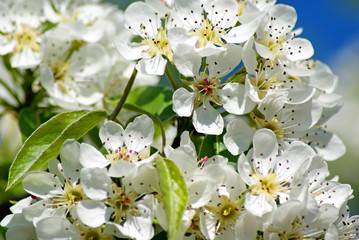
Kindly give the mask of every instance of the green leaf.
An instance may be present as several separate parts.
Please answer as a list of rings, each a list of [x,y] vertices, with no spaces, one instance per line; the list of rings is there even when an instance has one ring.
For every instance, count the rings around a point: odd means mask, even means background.
[[[162,122],[169,119],[176,115],[175,114],[172,109],[172,98],[173,92],[167,88],[160,86],[144,86],[146,87],[141,87],[133,89],[129,94],[127,98],[126,103],[134,104],[138,106],[159,118]]]
[[[222,155],[222,156],[227,158],[229,161],[233,162],[237,162],[238,156],[233,156],[226,148],[223,142],[223,136],[225,132],[218,136],[216,135],[206,135],[201,144],[199,154],[200,158],[209,157],[211,157],[215,155]]]
[[[160,186],[162,191],[163,197],[164,205],[166,212],[168,224],[168,239],[173,240],[177,239],[177,237],[183,213],[186,208],[188,197],[187,189],[186,184],[178,168],[173,161],[167,159],[163,159],[160,155],[157,158],[157,164],[156,164],[159,175],[160,181]]]
[[[66,112],[57,115],[39,127],[26,141],[16,156],[15,159],[10,168],[8,182],[6,190],[9,189],[19,182],[21,178],[26,172],[39,169],[44,164],[58,155],[63,144],[68,139],[73,139],[77,140],[102,121],[107,117],[107,113],[102,110],[95,111],[82,110],[78,111]]]

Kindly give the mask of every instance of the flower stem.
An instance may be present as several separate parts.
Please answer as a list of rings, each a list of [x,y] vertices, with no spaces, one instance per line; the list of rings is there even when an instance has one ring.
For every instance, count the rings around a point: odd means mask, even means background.
[[[122,96],[120,100],[112,114],[109,116],[109,120],[110,120],[114,121],[118,115],[124,104],[131,89],[135,80],[137,73],[137,69],[134,67],[133,71],[124,91]]]
[[[177,90],[179,88],[179,84],[178,83],[173,77],[167,65],[166,64],[165,73],[167,77],[170,82],[171,85],[174,90]]]

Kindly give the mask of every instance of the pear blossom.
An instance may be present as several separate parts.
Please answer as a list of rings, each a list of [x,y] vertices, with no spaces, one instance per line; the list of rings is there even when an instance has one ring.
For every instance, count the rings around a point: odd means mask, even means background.
[[[314,155],[314,151],[306,145],[299,142],[291,144],[291,147],[278,156],[278,150],[275,133],[267,129],[261,129],[256,132],[253,138],[253,149],[245,156],[243,153],[238,160],[238,171],[242,179],[248,186],[245,196],[246,200],[244,206],[247,211],[256,216],[261,217],[265,214],[273,211],[277,207],[276,202],[277,198],[282,203],[286,202],[289,198],[289,194],[291,189],[291,184],[295,178],[302,178],[305,171]]]
[[[7,5],[2,1],[0,5],[0,10],[2,17],[0,27],[1,31],[0,38],[0,55],[10,54],[10,60],[12,68],[19,68],[26,69],[34,67],[39,64],[41,60],[40,49],[40,44],[42,40],[43,30],[42,32],[43,10],[43,5],[42,0],[31,0],[29,1],[21,0],[11,5]]]
[[[257,116],[253,110],[250,114],[250,116],[255,125],[256,129],[251,128],[248,123],[241,119],[234,119],[227,125],[227,132],[224,136],[224,143],[230,152],[235,155],[247,150],[252,140],[254,133],[260,129],[270,129],[275,134],[279,146],[283,149],[285,149],[287,145],[294,141],[300,140],[300,138],[304,136],[308,130],[312,128],[319,119],[321,115],[321,107],[317,102],[310,100],[304,103],[295,105],[285,104],[288,98],[286,92],[274,92],[270,93],[267,93],[266,97],[262,100],[257,109],[261,115]]]
[[[198,132],[203,133],[218,135],[222,133],[224,125],[223,117],[211,106],[210,101],[223,108],[230,113],[241,114],[248,112],[253,108],[253,103],[244,99],[241,95],[245,93],[244,85],[236,83],[221,84],[221,79],[237,66],[241,60],[240,56],[242,49],[239,45],[229,45],[229,50],[220,54],[207,57],[207,64],[203,70],[200,70],[201,62],[200,56],[196,54],[188,48],[182,51],[181,55],[174,55],[174,61],[180,73],[188,77],[193,77],[194,81],[183,81],[187,85],[193,90],[191,92],[184,88],[177,89],[173,95],[173,110],[180,116],[186,117],[191,116],[193,111],[193,125]]]
[[[73,140],[67,140],[64,144],[60,152],[61,163],[55,159],[51,161],[52,169],[55,169],[51,172],[37,171],[31,172],[25,175],[22,182],[24,189],[33,196],[39,198],[39,201],[23,209],[25,218],[34,222],[34,225],[43,218],[50,216],[65,216],[80,201],[87,199],[86,195],[83,193],[81,185],[78,181],[79,177],[79,173],[81,166],[78,159],[80,144]]]
[[[13,239],[25,239],[27,240],[36,239],[36,229],[31,221],[28,221],[25,217],[23,213],[24,208],[29,206],[37,201],[33,198],[29,196],[17,202],[17,203],[10,207],[11,214],[7,215],[4,219],[1,220],[0,225],[9,229],[6,232],[6,239],[10,240]]]
[[[102,153],[92,146],[83,142],[80,147],[80,151],[79,160],[82,165],[89,168],[95,167],[100,168],[104,168],[110,164],[109,173],[111,177],[124,177],[128,175],[133,171],[136,171],[139,166],[146,163],[150,163],[154,161],[156,154],[150,156],[150,146],[153,140],[154,132],[154,126],[152,120],[144,114],[136,118],[133,122],[129,124],[125,130],[117,123],[110,121],[105,122],[103,126],[101,127],[99,135],[102,142],[108,153],[105,157]]]
[[[136,35],[140,36],[141,38],[140,42],[136,43],[131,43],[121,38],[115,40],[115,45],[123,57],[129,60],[139,60],[136,67],[139,72],[156,75],[163,75],[167,61],[164,57],[166,57],[171,63],[172,61],[173,53],[168,41],[167,34],[167,20],[169,9],[159,1],[156,3],[153,1],[146,1],[145,3],[141,2],[136,2],[130,5],[126,10],[124,14],[125,26]],[[164,22],[165,26],[162,26],[162,22]]]
[[[329,227],[327,232],[325,235],[325,239],[331,240],[338,239],[357,239],[359,234],[358,221],[359,223],[358,216],[358,215],[353,216],[349,217],[349,210],[348,206],[344,205],[340,210],[340,213],[338,219]]]
[[[302,239],[308,238],[309,239],[323,239],[322,237],[325,233],[329,226],[330,222],[334,221],[339,210],[329,205],[322,206],[321,210],[314,222],[307,222],[305,218],[303,219],[299,218],[301,209],[303,208],[303,204],[298,201],[288,201],[276,209],[273,215],[273,223],[265,230],[264,235],[264,239],[272,239],[270,240],[279,239],[289,239],[293,238]]]
[[[292,104],[299,104],[307,101],[315,95],[315,89],[306,83],[288,78],[286,70],[277,60],[270,60],[261,59],[257,61],[256,51],[253,48],[253,38],[251,38],[244,45],[242,54],[243,60],[247,73],[245,80],[245,84],[248,95],[253,101],[259,103],[265,97],[268,92],[278,91],[287,92],[287,103]]]
[[[260,22],[260,13],[254,20],[247,22],[243,22],[240,26],[236,26],[239,14],[236,1],[230,0],[226,0],[202,1],[198,0],[192,1],[176,0],[174,3],[175,8],[171,13],[173,27],[169,31],[169,40],[171,45],[175,52],[181,50],[178,46],[182,43],[186,43],[193,47],[195,52],[196,52],[203,57],[214,55],[227,50],[226,43],[242,43],[249,39],[255,32]]]
[[[60,28],[47,32],[43,47],[43,55],[44,60],[40,67],[40,81],[55,103],[60,106],[67,109],[72,109],[82,105],[88,106],[93,104],[102,99],[103,95],[101,89],[110,70],[110,59],[105,50],[101,45],[95,43],[87,44],[74,52],[73,46],[76,42],[75,38],[64,29]]]
[[[84,186],[84,193],[92,199],[83,201],[74,208],[74,214],[81,223],[87,226],[95,228],[104,224],[111,227],[111,233],[119,237],[127,236],[132,238],[151,239],[154,233],[152,225],[153,217],[152,209],[153,199],[152,195],[145,195],[141,192],[136,192],[140,188],[133,187],[132,180],[138,177],[137,172],[127,176],[123,181],[121,187],[117,186],[111,179],[106,170],[102,168],[85,168],[81,170],[81,180]],[[151,176],[147,174],[148,180]]]
[[[295,9],[289,5],[277,4],[270,9],[267,17],[264,18],[256,33],[255,47],[259,55],[264,58],[268,58],[274,60],[279,59],[283,63],[287,62],[307,59],[311,57],[314,53],[313,47],[307,39],[299,38],[294,38],[301,31],[292,31],[297,20],[297,15]]]

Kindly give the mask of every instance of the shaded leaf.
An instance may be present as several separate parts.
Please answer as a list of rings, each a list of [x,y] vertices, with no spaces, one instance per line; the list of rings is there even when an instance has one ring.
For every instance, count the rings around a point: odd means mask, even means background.
[[[141,87],[133,89],[129,94],[126,103],[133,104],[145,110],[159,118],[160,120],[164,121],[172,118],[175,114],[172,109],[172,98],[173,92],[165,87],[159,86],[144,86],[146,87]]]

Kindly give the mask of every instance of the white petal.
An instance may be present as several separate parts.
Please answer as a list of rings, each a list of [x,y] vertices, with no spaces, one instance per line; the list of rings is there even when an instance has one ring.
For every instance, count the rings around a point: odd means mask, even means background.
[[[123,39],[116,39],[115,38],[114,43],[117,49],[124,58],[128,60],[136,60],[142,58],[142,52],[147,50],[148,48],[148,46],[142,45],[138,43],[129,43],[126,41],[121,40]]]
[[[257,160],[254,163],[258,169],[262,173],[268,173],[269,171],[272,167],[274,161],[269,161],[272,159],[274,160],[275,156],[278,155],[278,145],[276,136],[273,131],[269,129],[263,128],[264,129],[260,129],[254,134],[253,139],[254,158]]]
[[[307,145],[300,142],[297,143],[293,143],[290,148],[283,152],[283,153],[277,160],[277,168],[276,172],[278,176],[278,180],[281,182],[285,181],[289,182],[293,180],[293,176],[298,175],[301,179],[305,175],[308,168],[310,164],[311,159],[316,153]]]
[[[173,97],[173,111],[176,112],[179,116],[184,117],[189,117],[192,113],[194,105],[195,97],[195,93],[189,91],[183,88],[178,88],[174,93],[172,99]]]
[[[253,179],[252,173],[252,169],[245,155],[242,153],[239,158],[237,164],[237,169],[239,174],[241,178],[246,184],[250,186],[256,183],[256,180]]]
[[[261,217],[265,214],[272,211],[275,208],[276,204],[274,200],[266,197],[265,194],[253,195],[249,193],[248,192],[245,196],[245,209],[255,216],[260,217]]]
[[[249,112],[254,108],[255,104],[247,95],[247,93],[243,84],[235,83],[227,83],[220,91],[219,89],[219,94],[220,100],[223,105],[223,107],[227,112],[235,114],[241,114],[239,115],[245,114]]]
[[[207,59],[207,62],[209,70],[209,76],[214,78],[221,77],[225,76],[233,70],[240,64],[241,60],[242,52],[242,48],[240,45],[230,44],[225,52],[222,52],[216,55],[209,56]]]
[[[345,146],[340,138],[336,135],[321,128],[312,128],[308,133],[309,137],[303,138],[307,141],[313,141],[310,145],[318,154],[322,155],[324,159],[330,161],[335,160],[342,156],[343,156],[346,151],[346,150]]]
[[[206,176],[202,175],[195,175],[188,184],[188,204],[191,205],[191,208],[199,208],[205,206],[211,199],[216,193],[217,185],[214,179],[213,180]]]
[[[15,42],[11,41],[10,41],[7,39],[2,35],[0,35],[0,55],[5,55],[13,51],[15,47]]]
[[[53,239],[60,240],[78,239],[80,238],[80,234],[79,230],[64,217],[50,217],[48,218],[42,219],[38,224],[36,228],[37,237],[41,240]]]
[[[125,144],[130,152],[131,154],[131,150],[136,152],[138,153],[144,149],[149,147],[151,144],[153,140],[154,132],[154,125],[152,119],[151,119],[146,115],[142,115],[137,117],[136,116],[135,120],[126,127],[124,135],[125,139]]]
[[[68,179],[74,182],[78,180],[79,176],[79,172],[82,167],[79,161],[79,157],[80,145],[81,144],[76,141],[71,139],[72,140],[67,140],[63,145],[60,151],[60,156],[64,173],[64,176]]]
[[[195,170],[196,170],[197,164],[196,158],[197,158],[196,152],[192,148],[191,146],[185,145],[180,147],[179,147],[174,150],[168,155],[167,154],[167,158],[173,161],[178,167],[182,174],[185,179],[192,175]]]
[[[202,61],[201,56],[195,52],[193,47],[183,44],[178,44],[178,50],[174,52],[173,59],[175,65],[178,71],[183,75],[187,77],[192,77],[198,74]]]
[[[131,174],[132,174],[132,172],[137,170],[137,166],[133,163],[132,163],[125,161],[117,161],[111,165],[108,171],[109,176],[119,178],[126,177]]]
[[[256,52],[255,51],[253,48],[253,42],[254,40],[252,36],[248,41],[244,44],[242,54],[242,59],[245,67],[249,75],[250,74],[255,75],[255,70],[257,66]]]
[[[136,169],[138,170],[133,172],[134,174],[130,176],[123,178],[123,182],[124,186],[132,186],[134,190],[138,193],[152,193],[153,191],[157,191],[160,189],[159,184],[159,178],[157,170],[151,163],[147,164],[143,164]]]
[[[249,146],[252,141],[255,130],[250,127],[249,126],[244,120],[240,119],[234,119],[229,123],[227,127],[227,131],[223,138],[224,143],[227,148],[233,155],[237,155],[247,150]]]
[[[25,175],[22,181],[23,188],[30,194],[39,197],[46,199],[58,194],[62,194],[63,193],[62,188],[62,184],[56,176],[56,175],[47,172],[43,172],[37,171],[39,172],[32,172],[25,174]]]
[[[268,48],[262,44],[255,42],[255,48],[260,56],[266,59],[274,59],[274,55],[270,52]]]
[[[298,104],[303,103],[307,101],[314,95],[315,91],[315,89],[307,84],[308,83],[299,82],[294,80],[294,81],[288,80],[290,81],[287,81],[282,85],[284,89],[288,89],[288,96],[289,100],[288,103],[293,104]]]
[[[10,60],[11,62],[11,66],[14,68],[20,68],[24,69],[31,68],[39,64],[40,64],[41,58],[40,53],[32,51],[29,47],[25,46],[21,52],[16,53],[12,56]]]
[[[261,20],[261,19],[262,18],[258,17],[247,23],[243,23],[242,25],[232,28],[227,34],[223,36],[223,39],[230,43],[242,43],[246,41],[252,37],[256,31],[258,27]]]
[[[100,201],[106,199],[112,192],[112,181],[110,177],[108,176],[107,171],[106,169],[98,168],[85,168],[81,170],[81,181],[83,192],[91,199]]]
[[[71,56],[69,69],[69,73],[77,78],[83,78],[95,75],[100,73],[103,74],[102,77],[107,77],[109,71],[110,59],[108,54],[106,50],[102,45],[94,43],[90,43],[82,47],[77,51],[74,52]],[[102,73],[101,71],[106,71],[107,73]]]
[[[175,27],[168,30],[168,40],[172,49],[173,49],[175,55],[183,56],[182,55],[183,47],[190,49],[194,52],[194,47],[197,41],[197,38],[191,35],[186,29],[178,27]]]
[[[165,17],[159,15],[158,12],[149,5],[143,2],[136,2],[128,6],[124,14],[125,22],[126,26],[130,29],[137,33],[141,33],[141,35],[146,35],[142,32],[146,32],[148,37],[152,37],[156,35],[159,28],[161,28],[161,22],[160,18]],[[151,19],[151,21],[148,20]]]
[[[235,227],[235,234],[238,240],[239,239],[256,239],[257,233],[257,231],[259,228],[256,218],[252,215],[247,213],[245,214],[241,214],[241,215],[238,221],[236,222]]]
[[[200,48],[195,48],[195,51],[202,57],[206,57],[214,55],[219,54],[222,52],[228,51],[227,50],[225,47],[221,47],[217,46],[210,42],[209,41],[206,45]]]
[[[110,213],[104,203],[98,201],[92,200],[83,200],[85,201],[80,201],[74,208],[75,213],[78,218],[80,222],[88,226],[88,227],[95,228],[99,227],[109,220],[110,216]]]
[[[108,164],[112,163],[107,159],[105,158],[101,152],[100,152],[94,147],[86,143],[81,143],[80,148],[79,161],[83,167],[90,168],[105,168]]]
[[[285,50],[289,52],[289,55],[287,55],[287,58],[292,61],[302,60],[311,58],[313,56],[314,52],[314,50],[312,44],[307,39],[299,38],[295,38],[286,45]]]
[[[238,12],[238,8],[237,3],[231,0],[215,0],[213,1],[204,1],[204,9],[207,13],[208,11],[207,17],[211,22],[211,23],[217,27],[225,29],[229,29],[234,26],[237,22]]]
[[[161,53],[157,53],[156,56],[153,57],[149,59],[141,59],[136,66],[136,69],[140,72],[145,74],[154,75],[163,75],[164,73],[167,62],[167,60],[162,57]]]
[[[119,231],[124,235],[134,239],[144,239],[142,240],[151,239],[154,235],[154,230],[152,226],[152,219],[144,217],[135,217],[131,215],[127,215],[125,223],[122,225],[116,225]]]
[[[223,132],[224,122],[224,121],[221,115],[212,107],[208,101],[204,101],[203,105],[194,110],[193,117],[193,124],[197,132],[202,133],[217,135],[221,134]]]
[[[124,130],[121,125],[112,121],[106,121],[100,129],[99,134],[99,136],[106,150],[110,153],[121,148],[124,142],[124,138],[123,133],[124,135]]]
[[[16,240],[17,239],[28,240],[32,240],[37,238],[35,230],[35,227],[29,222],[28,224],[24,224],[18,225],[14,227],[10,228],[6,231],[6,239],[10,240],[12,239]]]
[[[294,28],[295,25],[297,20],[297,14],[294,8],[288,5],[280,4],[278,4],[273,7],[269,12],[269,16],[275,19],[271,21],[271,29],[276,30],[282,30],[283,28],[288,31]]]

